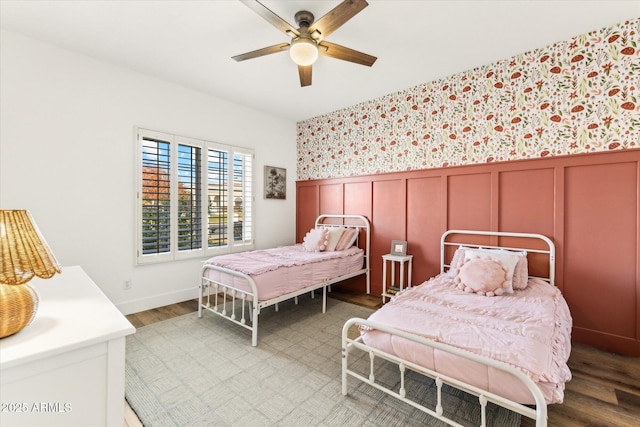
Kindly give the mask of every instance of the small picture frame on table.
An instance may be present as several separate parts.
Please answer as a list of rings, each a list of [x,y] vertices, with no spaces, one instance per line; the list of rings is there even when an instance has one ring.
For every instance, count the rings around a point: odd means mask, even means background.
[[[406,256],[407,252],[407,242],[405,241],[393,240],[391,244],[391,255],[402,256]]]

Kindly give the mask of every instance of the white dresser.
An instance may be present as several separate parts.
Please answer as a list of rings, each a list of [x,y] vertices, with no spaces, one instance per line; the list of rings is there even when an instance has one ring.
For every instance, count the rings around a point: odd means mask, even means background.
[[[39,292],[40,302],[36,316],[31,324],[16,334],[0,340],[0,426],[12,427],[17,426],[115,426],[122,427],[124,423],[125,355],[125,338],[136,330],[102,292],[80,266],[63,267],[62,273],[48,280],[34,279],[30,284]]]

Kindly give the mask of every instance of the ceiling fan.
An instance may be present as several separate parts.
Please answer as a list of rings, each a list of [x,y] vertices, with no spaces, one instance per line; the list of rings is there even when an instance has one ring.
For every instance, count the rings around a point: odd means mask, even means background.
[[[292,38],[291,43],[282,43],[231,57],[237,61],[242,61],[288,50],[293,61],[297,64],[301,87],[312,85],[312,64],[317,60],[318,54],[371,67],[377,58],[373,56],[336,44],[325,41],[326,37],[336,30],[368,5],[367,0],[345,0],[318,20],[314,22],[314,15],[310,12],[303,10],[296,13],[294,18],[299,28],[296,29],[257,0],[240,0],[279,30]]]

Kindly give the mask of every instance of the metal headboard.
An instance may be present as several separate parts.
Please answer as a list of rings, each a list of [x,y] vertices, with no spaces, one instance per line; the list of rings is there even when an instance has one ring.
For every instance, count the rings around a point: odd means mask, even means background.
[[[367,294],[370,294],[370,249],[371,233],[369,220],[364,215],[336,214],[321,214],[316,218],[315,225],[316,228],[320,226],[327,227],[350,227],[365,231],[366,240],[363,245],[366,274],[366,290]],[[324,220],[333,218],[339,219],[341,223],[325,223]],[[355,244],[360,247],[359,237],[360,233],[359,233]],[[346,220],[352,220],[348,224]]]
[[[450,246],[457,247],[463,246],[473,248],[502,249],[517,251],[525,251],[528,253],[540,253],[548,256],[549,268],[548,277],[528,276],[531,278],[537,278],[546,281],[555,286],[555,246],[551,239],[541,234],[529,233],[502,232],[490,231],[462,230],[448,230],[442,235],[440,248],[441,252],[441,267],[440,272],[444,273],[446,268],[451,267],[446,262],[446,247]],[[459,236],[469,235],[505,237],[512,237],[530,239],[530,241],[543,241],[547,249],[540,249],[532,247],[509,247],[496,245],[460,242],[453,242],[446,239],[454,235]]]

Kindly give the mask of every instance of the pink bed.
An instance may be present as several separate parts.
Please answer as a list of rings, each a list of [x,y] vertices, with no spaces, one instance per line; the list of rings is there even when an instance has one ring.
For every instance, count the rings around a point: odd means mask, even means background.
[[[207,261],[207,265],[215,265],[246,274],[252,277],[257,287],[259,301],[267,301],[308,287],[326,280],[360,271],[363,266],[364,250],[357,247],[353,247],[337,252],[306,252],[301,245],[295,245],[227,255],[213,258]],[[230,274],[221,270],[205,269],[205,277],[221,284],[232,286],[237,289],[251,292],[251,287],[246,278]],[[251,300],[250,294],[246,299]]]
[[[425,283],[402,292],[367,319],[420,336],[467,350],[494,360],[498,360],[519,368],[535,382],[543,393],[546,403],[563,403],[564,383],[572,378],[566,362],[570,352],[571,317],[566,302],[557,288],[539,279],[530,279],[527,288],[508,295],[492,298],[482,297],[459,290],[453,281],[453,273],[444,273]],[[530,392],[520,381],[493,368],[431,348],[425,348],[412,341],[366,328],[362,328],[364,343],[404,359],[472,384],[520,403],[531,404],[535,402]]]
[[[563,403],[565,383],[572,378],[567,363],[570,353],[572,319],[566,302],[559,289],[555,287],[555,246],[551,240],[540,234],[452,230],[443,234],[441,241],[441,274],[419,285],[402,291],[367,319],[349,319],[343,329],[342,394],[347,395],[347,377],[354,377],[439,419],[452,424],[443,414],[442,404],[439,399],[435,408],[430,408],[405,396],[404,383],[405,370],[411,370],[435,379],[439,391],[444,383],[478,397],[484,419],[486,404],[491,402],[536,420],[536,426],[547,426],[547,404]],[[397,364],[401,381],[400,391],[376,382],[374,364],[379,359]],[[362,366],[354,368],[349,364],[350,353],[368,354],[370,361],[369,373],[362,372]],[[355,337],[350,327],[358,327],[360,333]]]
[[[315,225],[305,237],[302,244],[219,256],[207,260],[202,268],[199,298],[199,318],[206,310],[252,331],[252,345],[257,346],[258,320],[261,309],[272,306],[278,309],[278,303],[290,299],[295,299],[302,294],[309,293],[314,297],[314,291],[322,288],[322,312],[326,311],[326,295],[328,285],[364,274],[368,293],[370,288],[369,261],[370,227],[368,219],[360,215],[320,215],[316,220]]]

